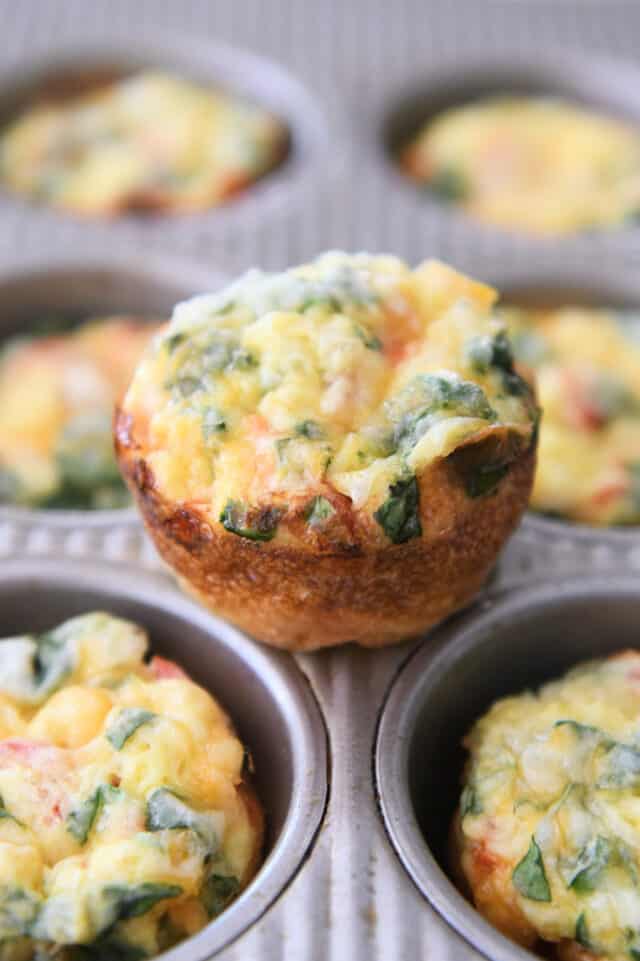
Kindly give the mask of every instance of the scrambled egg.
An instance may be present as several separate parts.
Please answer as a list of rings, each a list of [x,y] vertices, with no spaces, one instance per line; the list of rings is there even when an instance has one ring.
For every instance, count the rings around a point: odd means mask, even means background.
[[[525,97],[491,97],[445,111],[427,124],[401,154],[403,168],[439,198],[457,205],[481,222],[542,235],[561,235],[577,231],[613,227],[635,219],[640,211],[640,132],[624,122],[562,100]]]
[[[537,938],[558,944],[559,958],[601,958],[613,961],[636,961],[640,956],[640,748],[638,733],[640,710],[640,652],[628,651],[606,660],[585,663],[539,691],[499,700],[476,724],[464,742],[470,752],[457,829],[462,866],[479,911],[506,934],[524,945],[534,945]]]
[[[504,316],[509,326],[516,359],[535,371],[539,403],[543,409],[538,450],[538,468],[531,502],[534,509],[594,525],[640,524],[640,317],[629,312],[568,307],[554,310],[504,310]]]
[[[24,111],[0,137],[0,180],[13,191],[81,214],[102,215],[128,210],[159,209],[176,212],[200,210],[214,206],[263,175],[284,156],[288,137],[282,123],[264,110],[170,74],[148,70],[62,102],[39,102]]]
[[[146,664],[147,636],[136,624],[99,612],[73,618],[44,634],[6,638],[0,643],[0,954],[5,961],[25,961],[31,957],[138,959],[153,955],[206,925],[251,878],[261,846],[261,818],[256,804],[252,809],[241,786],[244,751],[226,715],[207,692],[193,683],[176,664],[156,657]]]
[[[207,517],[237,535],[261,541],[287,535],[277,526],[287,513],[302,509],[309,525],[318,531],[330,523],[345,501],[369,517],[371,525],[396,543],[420,536],[416,475],[435,459],[445,457],[461,445],[505,428],[525,446],[531,441],[537,412],[528,384],[515,372],[503,324],[490,314],[496,293],[437,262],[427,262],[413,271],[395,257],[329,253],[312,263],[273,275],[254,270],[219,293],[197,297],[176,307],[171,324],[156,337],[140,363],[123,404],[123,413],[133,418],[158,490],[173,502],[195,504]],[[468,482],[469,497],[493,492],[509,467],[503,463],[484,465]]]
[[[142,350],[156,328],[126,316],[94,320],[65,333],[15,338],[4,345],[0,355],[0,501],[33,507],[94,509],[119,507],[129,502],[127,492],[119,474],[113,449],[111,425],[114,403],[125,391]]]

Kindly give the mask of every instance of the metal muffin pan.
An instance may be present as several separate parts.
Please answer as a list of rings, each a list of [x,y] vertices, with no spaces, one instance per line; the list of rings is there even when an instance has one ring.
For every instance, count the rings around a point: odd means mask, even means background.
[[[31,325],[44,315],[52,313],[70,321],[70,326],[87,318],[121,313],[139,315],[141,320],[169,318],[175,303],[196,293],[214,289],[224,283],[221,275],[211,270],[196,269],[192,263],[171,259],[108,255],[98,260],[77,255],[71,259],[43,255],[22,262],[19,267],[0,269],[0,347],[5,339],[22,333],[28,335]],[[36,510],[0,504],[0,520],[74,526],[87,525],[112,525],[127,519],[130,523],[138,522],[134,508],[107,510]]]
[[[417,888],[458,932],[491,961],[530,961],[535,955],[516,946],[483,919],[452,883],[447,847],[451,821],[459,799],[464,757],[460,740],[496,699],[538,686],[561,675],[576,663],[638,645],[638,624],[640,620],[640,578],[608,576],[576,579],[512,592],[454,620],[410,656],[393,681],[380,716],[375,749],[375,778],[380,810],[391,842]]]
[[[131,576],[103,564],[27,560],[0,569],[0,637],[46,629],[73,615],[101,609],[137,621],[149,631],[151,649],[179,662],[194,679],[218,699],[230,715],[253,760],[255,788],[265,810],[267,828],[264,864],[245,892],[221,916],[197,934],[162,956],[173,961],[203,961],[233,940],[257,920],[286,887],[308,855],[323,820],[329,787],[326,732],[321,712],[307,682],[290,658],[264,649],[202,609],[148,575]]]
[[[408,0],[374,7],[363,0],[240,0],[236,2],[92,0],[90,16],[84,0],[0,0],[0,20],[3,24],[0,111],[12,109],[39,72],[65,67],[162,65],[236,91],[275,110],[289,125],[295,141],[290,161],[225,206],[194,215],[86,220],[0,194],[0,309],[3,277],[63,264],[128,265],[135,274],[153,273],[161,291],[176,283],[178,299],[255,265],[271,270],[302,262],[329,248],[391,251],[413,263],[432,255],[508,290],[547,287],[555,291],[584,288],[635,305],[640,230],[622,229],[544,241],[481,226],[452,208],[431,203],[389,160],[389,134],[418,107],[448,103],[456,90],[466,96],[485,92],[487,80],[516,80],[522,89],[554,90],[635,119],[640,117],[640,6],[631,0],[517,0]],[[478,961],[488,955],[455,930],[453,912],[439,914],[419,892],[388,839],[377,807],[371,761],[377,722],[392,677],[414,648],[416,672],[431,650],[441,659],[448,625],[433,638],[375,652],[346,648],[290,658],[265,652],[259,663],[285,665],[295,678],[305,674],[326,720],[331,750],[331,799],[319,834],[301,869],[274,903],[265,882],[260,921],[246,927],[243,900],[205,932],[207,943],[191,940],[178,949],[186,961],[196,961],[205,953],[225,961]],[[110,608],[124,610],[140,587],[159,645],[187,607],[210,626],[214,620],[180,597],[133,514],[53,517],[51,512],[0,513],[0,582],[24,570],[44,570],[47,583],[68,574],[64,596],[79,606],[106,584]],[[505,549],[480,602],[450,623],[472,625],[503,600],[534,598],[574,575],[606,585],[640,572],[640,537],[634,532],[602,532],[527,516]],[[254,687],[221,695],[259,759],[260,730],[252,741]],[[33,579],[15,604],[5,595],[3,605],[16,612],[36,610]],[[514,665],[505,646],[495,674],[508,676]],[[396,729],[392,752],[405,753],[407,730]],[[409,843],[418,863],[427,849],[417,832]],[[504,941],[504,961],[528,956]],[[311,782],[326,760],[321,751],[308,768]],[[261,885],[246,894],[256,918]],[[461,899],[456,906],[482,925],[474,910]],[[227,944],[226,921],[243,935]],[[467,693],[451,699],[465,712]],[[277,782],[267,769],[267,793]],[[441,758],[438,775],[454,764]],[[232,630],[221,624],[218,639]]]

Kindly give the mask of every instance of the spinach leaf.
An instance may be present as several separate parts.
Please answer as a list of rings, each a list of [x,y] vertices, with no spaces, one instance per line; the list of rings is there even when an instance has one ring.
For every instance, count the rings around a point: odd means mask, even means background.
[[[325,433],[322,427],[314,420],[307,419],[297,424],[294,429],[297,435],[313,440],[322,439],[325,437]]]
[[[489,463],[476,466],[472,471],[465,473],[464,478],[464,484],[467,495],[471,498],[475,498],[489,495],[495,492],[501,480],[505,477],[509,469],[509,464],[493,464]]]
[[[575,940],[581,945],[587,949],[591,947],[590,943],[585,913],[583,911],[579,916],[576,922],[575,933]]]
[[[3,886],[0,890],[0,943],[9,939],[28,935],[37,918],[41,903],[37,896],[21,888],[8,886]]]
[[[219,845],[219,833],[213,818],[208,814],[195,811],[172,792],[165,788],[157,788],[147,797],[147,809],[146,826],[150,832],[169,829],[184,829],[193,831],[206,845],[208,852],[213,853]]]
[[[473,369],[480,374],[485,374],[491,369],[500,372],[503,388],[508,395],[532,398],[532,391],[527,381],[519,375],[515,369],[511,343],[506,331],[500,331],[494,337],[484,336],[472,338],[467,347],[467,352]]]
[[[512,872],[512,881],[519,892],[525,897],[532,900],[543,902],[548,902],[552,901],[551,893],[544,866],[542,855],[534,837],[532,837],[528,851]]]
[[[119,790],[108,784],[102,784],[83,802],[69,813],[66,820],[66,827],[70,834],[81,844],[85,843],[103,805],[113,800],[122,794]]]
[[[426,189],[442,200],[449,203],[458,202],[465,200],[469,194],[469,186],[463,174],[459,171],[453,168],[442,168],[434,173],[425,183]]]
[[[305,518],[310,527],[322,527],[335,513],[335,509],[331,503],[327,499],[322,496],[315,496],[305,510]]]
[[[461,816],[464,817],[469,814],[476,815],[482,813],[483,807],[476,790],[472,785],[465,785],[461,794],[460,805]]]
[[[227,424],[224,418],[216,408],[212,407],[207,407],[202,414],[201,428],[204,439],[207,440],[216,434],[224,432],[227,428]]]
[[[225,506],[219,518],[224,528],[228,531],[239,536],[256,541],[270,541],[275,536],[281,515],[280,509],[274,507],[262,508],[252,512],[253,516],[250,519],[250,512],[246,506],[237,501],[229,500]]]
[[[483,390],[473,382],[464,380],[456,376],[446,377],[439,375],[429,374],[415,377],[388,406],[391,419],[395,421],[394,436],[394,446],[403,453],[408,453],[429,429],[444,415],[485,419],[489,421],[495,420],[497,415],[489,403]]]
[[[419,489],[416,477],[413,476],[405,480],[399,480],[390,486],[388,496],[384,503],[375,511],[373,516],[392,542],[396,544],[404,543],[413,538],[420,537],[422,532],[419,514]]]
[[[362,325],[354,322],[354,330],[357,337],[364,343],[365,347],[371,350],[378,351],[382,351],[382,342],[378,336]]]
[[[121,750],[129,739],[142,725],[150,722],[157,716],[155,713],[139,708],[131,707],[123,709],[115,720],[109,727],[105,735],[107,739],[117,751]]]
[[[610,860],[612,852],[612,847],[609,841],[604,837],[598,836],[592,840],[579,852],[568,886],[579,893],[587,893],[595,890],[602,875]]]
[[[216,917],[240,891],[240,883],[236,877],[229,875],[223,875],[214,873],[209,876],[202,889],[200,896],[203,904],[210,918]]]
[[[109,885],[104,888],[104,895],[110,903],[110,924],[141,916],[153,908],[159,901],[179,896],[184,891],[180,885],[146,882],[136,885],[127,885],[123,884]]]

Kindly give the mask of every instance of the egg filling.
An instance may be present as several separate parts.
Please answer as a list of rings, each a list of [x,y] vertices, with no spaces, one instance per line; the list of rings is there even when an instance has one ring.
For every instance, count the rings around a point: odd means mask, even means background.
[[[0,351],[0,502],[32,507],[96,509],[122,507],[130,500],[118,470],[113,449],[112,420],[114,403],[125,391],[136,364],[155,327],[125,316],[94,320],[68,332],[12,338]]]
[[[36,957],[120,959],[131,961],[153,955],[201,929],[243,888],[258,864],[262,824],[259,810],[242,785],[244,751],[221,707],[174,663],[155,656],[146,663],[147,636],[138,625],[97,611],[71,619],[44,633],[0,640],[0,955],[7,961],[22,961]]]
[[[530,445],[537,414],[529,385],[516,373],[504,325],[490,313],[496,292],[432,260],[413,270],[393,257],[330,253],[307,265],[272,275],[253,270],[220,293],[198,297],[176,307],[171,324],[156,337],[139,365],[123,405],[125,433],[127,416],[133,419],[156,490],[171,501],[194,506],[210,521],[239,536],[262,542],[288,539],[287,519],[302,515],[308,530],[320,532],[331,528],[347,502],[374,537],[399,543],[421,536],[416,475],[433,461],[474,440],[507,430],[515,448]],[[492,493],[510,467],[507,456],[481,465],[465,479],[469,498]]]
[[[535,510],[598,526],[640,524],[640,317],[632,312],[568,307],[554,310],[526,310],[511,308],[503,313],[509,329],[516,359],[535,373],[539,401],[544,412],[540,428],[537,471],[531,503]]]
[[[584,663],[538,691],[499,700],[475,725],[464,742],[469,754],[459,812],[458,833],[462,867],[478,908],[491,922],[512,938],[530,947],[538,940],[556,943],[559,959],[597,958],[627,961],[640,959],[640,743],[637,736],[640,711],[640,652],[628,651],[605,660]]]
[[[626,123],[560,99],[527,97],[489,97],[447,110],[428,122],[403,150],[400,159],[404,169],[438,199],[457,205],[481,222],[542,235],[559,235],[582,230],[613,227],[635,219],[640,211],[640,132]]]
[[[13,191],[81,214],[100,215],[133,209],[161,209],[169,211],[192,211],[214,206],[263,175],[284,156],[288,139],[282,123],[263,109],[173,75],[156,71],[145,71],[61,102],[43,100],[25,110],[0,136],[0,179]]]

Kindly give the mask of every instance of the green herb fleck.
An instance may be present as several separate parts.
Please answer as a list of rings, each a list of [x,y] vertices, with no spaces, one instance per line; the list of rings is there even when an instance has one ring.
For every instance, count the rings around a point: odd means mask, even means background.
[[[108,784],[103,784],[98,787],[89,797],[76,808],[69,813],[66,822],[67,831],[81,844],[85,843],[103,805],[115,799],[122,792]]]
[[[300,436],[313,440],[324,439],[325,433],[322,427],[314,420],[307,419],[295,425],[295,433]]]
[[[220,521],[225,529],[231,533],[251,540],[265,542],[274,538],[281,515],[279,508],[272,507],[257,509],[249,521],[249,511],[245,505],[230,499],[225,506],[220,516]]]
[[[389,495],[386,500],[374,513],[374,518],[383,529],[391,541],[396,544],[404,543],[413,538],[421,537],[422,531],[419,515],[419,488],[415,475],[405,480],[400,480],[392,484],[389,489]]]
[[[473,470],[465,474],[464,481],[465,488],[467,495],[471,498],[475,498],[489,495],[495,492],[500,482],[508,472],[509,468],[509,464],[493,464],[492,463],[476,466]]]
[[[532,836],[528,851],[513,871],[512,878],[514,885],[523,896],[529,899],[541,902],[548,902],[552,900],[551,893],[545,870],[541,852],[534,838]]]
[[[157,715],[147,710],[139,708],[132,707],[130,708],[124,708],[108,729],[106,733],[107,739],[117,751],[121,751],[125,744],[141,726],[153,720]]]
[[[219,844],[218,833],[214,822],[210,815],[195,811],[171,791],[165,788],[158,788],[151,792],[147,799],[147,805],[146,826],[149,831],[184,829],[193,831],[205,844],[209,853],[215,852]]]
[[[579,893],[587,893],[596,889],[601,876],[609,862],[612,852],[611,844],[606,838],[599,836],[590,841],[579,853],[568,886]]]
[[[179,896],[184,891],[180,885],[146,882],[134,886],[122,885],[109,885],[104,888],[104,895],[111,904],[109,913],[113,923],[138,917],[145,914],[155,906],[159,901]]]
[[[203,412],[201,426],[203,436],[206,441],[216,434],[226,431],[227,424],[224,418],[216,408],[210,407]]]
[[[216,917],[240,891],[240,883],[236,877],[229,875],[212,874],[205,883],[201,892],[201,900],[210,918]]]
[[[305,510],[305,518],[308,524],[312,527],[322,527],[335,513],[335,509],[329,500],[322,496],[315,496]]]
[[[579,916],[576,922],[575,935],[575,940],[582,946],[587,949],[591,947],[590,943],[585,913],[583,911]]]
[[[461,794],[460,805],[460,811],[462,818],[469,814],[476,815],[482,813],[483,807],[476,790],[470,785],[465,785]]]

